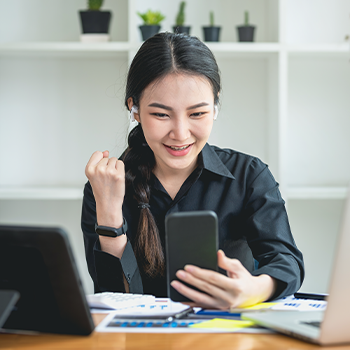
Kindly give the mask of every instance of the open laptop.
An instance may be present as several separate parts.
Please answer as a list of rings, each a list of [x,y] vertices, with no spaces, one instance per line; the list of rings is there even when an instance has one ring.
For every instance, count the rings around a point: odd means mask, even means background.
[[[74,260],[67,235],[61,228],[8,226],[0,226],[0,291],[18,291],[19,299],[5,321],[2,327],[8,330],[20,330],[67,334],[89,335],[94,329],[94,325]]]
[[[257,313],[246,313],[242,314],[242,318],[253,321],[258,324],[285,334],[322,345],[350,343],[350,333],[349,329],[350,321],[350,304],[349,300],[350,294],[349,262],[350,242],[350,193],[349,191],[343,215],[342,225],[339,237],[334,260],[328,298],[327,299],[327,307],[324,312],[278,311],[269,311]]]

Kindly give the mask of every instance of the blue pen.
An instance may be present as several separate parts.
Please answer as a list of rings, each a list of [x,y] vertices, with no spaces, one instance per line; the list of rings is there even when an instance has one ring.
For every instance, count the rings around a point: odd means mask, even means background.
[[[239,313],[232,313],[227,311],[213,310],[208,310],[202,309],[196,313],[196,315],[211,316],[218,316],[235,317],[240,317],[241,314]]]

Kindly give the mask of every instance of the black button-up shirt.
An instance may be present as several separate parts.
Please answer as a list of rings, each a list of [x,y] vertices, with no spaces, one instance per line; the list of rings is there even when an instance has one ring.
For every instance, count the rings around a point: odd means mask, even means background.
[[[304,269],[302,253],[297,248],[291,233],[285,206],[276,182],[267,166],[257,158],[229,149],[222,149],[206,144],[199,156],[198,166],[185,182],[173,200],[156,177],[152,177],[151,186],[150,209],[156,221],[165,255],[165,216],[171,213],[184,211],[205,210],[213,210],[218,215],[219,237],[219,248],[223,250],[228,257],[239,259],[246,268],[254,275],[266,274],[276,279],[278,287],[274,297],[292,294],[300,288],[304,277]],[[130,292],[152,294],[156,296],[167,296],[166,276],[151,278],[139,268],[132,248],[136,234],[140,211],[129,189],[126,193],[123,205],[123,215],[128,224],[128,243],[121,259],[100,250],[98,236],[95,232],[96,206],[90,183],[88,182],[84,189],[81,226],[83,231],[86,256],[89,271],[94,283],[95,292],[104,291],[125,292],[123,274],[128,282]],[[258,265],[255,270],[254,258]]]

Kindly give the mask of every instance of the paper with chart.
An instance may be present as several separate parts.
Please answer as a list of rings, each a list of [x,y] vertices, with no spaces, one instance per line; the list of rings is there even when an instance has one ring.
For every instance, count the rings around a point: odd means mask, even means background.
[[[173,302],[167,298],[162,299],[156,299],[155,303],[146,304],[142,304],[137,306],[131,307],[124,309],[120,309],[113,312],[114,315],[129,317],[128,316],[136,317],[140,317],[144,318],[149,317],[155,318],[156,317],[164,317],[162,318],[170,317],[183,312],[191,309],[190,307],[181,303],[177,302]]]
[[[272,306],[271,310],[288,311],[288,310],[295,311],[323,311],[326,309],[327,305],[327,301],[323,300],[302,299],[298,299],[293,297],[289,297],[284,299]]]
[[[228,333],[236,332],[243,333],[271,333],[273,332],[249,323],[238,318],[234,319],[226,319],[221,315],[225,313],[219,310],[206,310],[200,315],[213,313],[212,319],[196,318],[196,315],[183,319],[169,318],[169,317],[187,310],[189,306],[179,303],[172,302],[170,299],[156,299],[156,303],[145,305],[141,305],[111,312],[97,327],[95,331],[102,332],[143,333]],[[251,307],[252,311],[259,312],[265,312],[262,310],[288,310],[311,311],[309,310],[321,311],[326,308],[327,302],[323,301],[306,299],[297,299],[291,296],[273,302],[263,306]],[[230,316],[230,312],[226,311],[226,316]],[[215,313],[220,314],[215,317]]]
[[[269,331],[259,327],[251,327],[250,323],[247,327],[247,321],[235,320],[223,320],[217,319],[210,322],[206,319],[186,318],[181,318],[177,319],[175,316],[187,311],[189,308],[188,306],[180,303],[173,302],[169,299],[158,299],[154,304],[142,305],[113,311],[97,326],[96,331],[101,332],[143,333],[206,333],[210,332],[219,333],[235,332],[254,333],[271,333]],[[202,326],[198,325],[203,322]]]

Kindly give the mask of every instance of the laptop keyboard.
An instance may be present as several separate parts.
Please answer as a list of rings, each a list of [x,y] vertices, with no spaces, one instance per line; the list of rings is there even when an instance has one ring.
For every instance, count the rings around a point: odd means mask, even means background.
[[[308,321],[310,322],[305,321],[301,321],[300,323],[310,325],[317,328],[320,328],[321,324],[321,322],[319,321]]]
[[[108,292],[102,292],[104,293],[99,293],[88,295],[86,296],[90,308],[118,309],[145,304],[151,304],[155,302],[155,296],[152,295],[140,294],[124,293]]]

